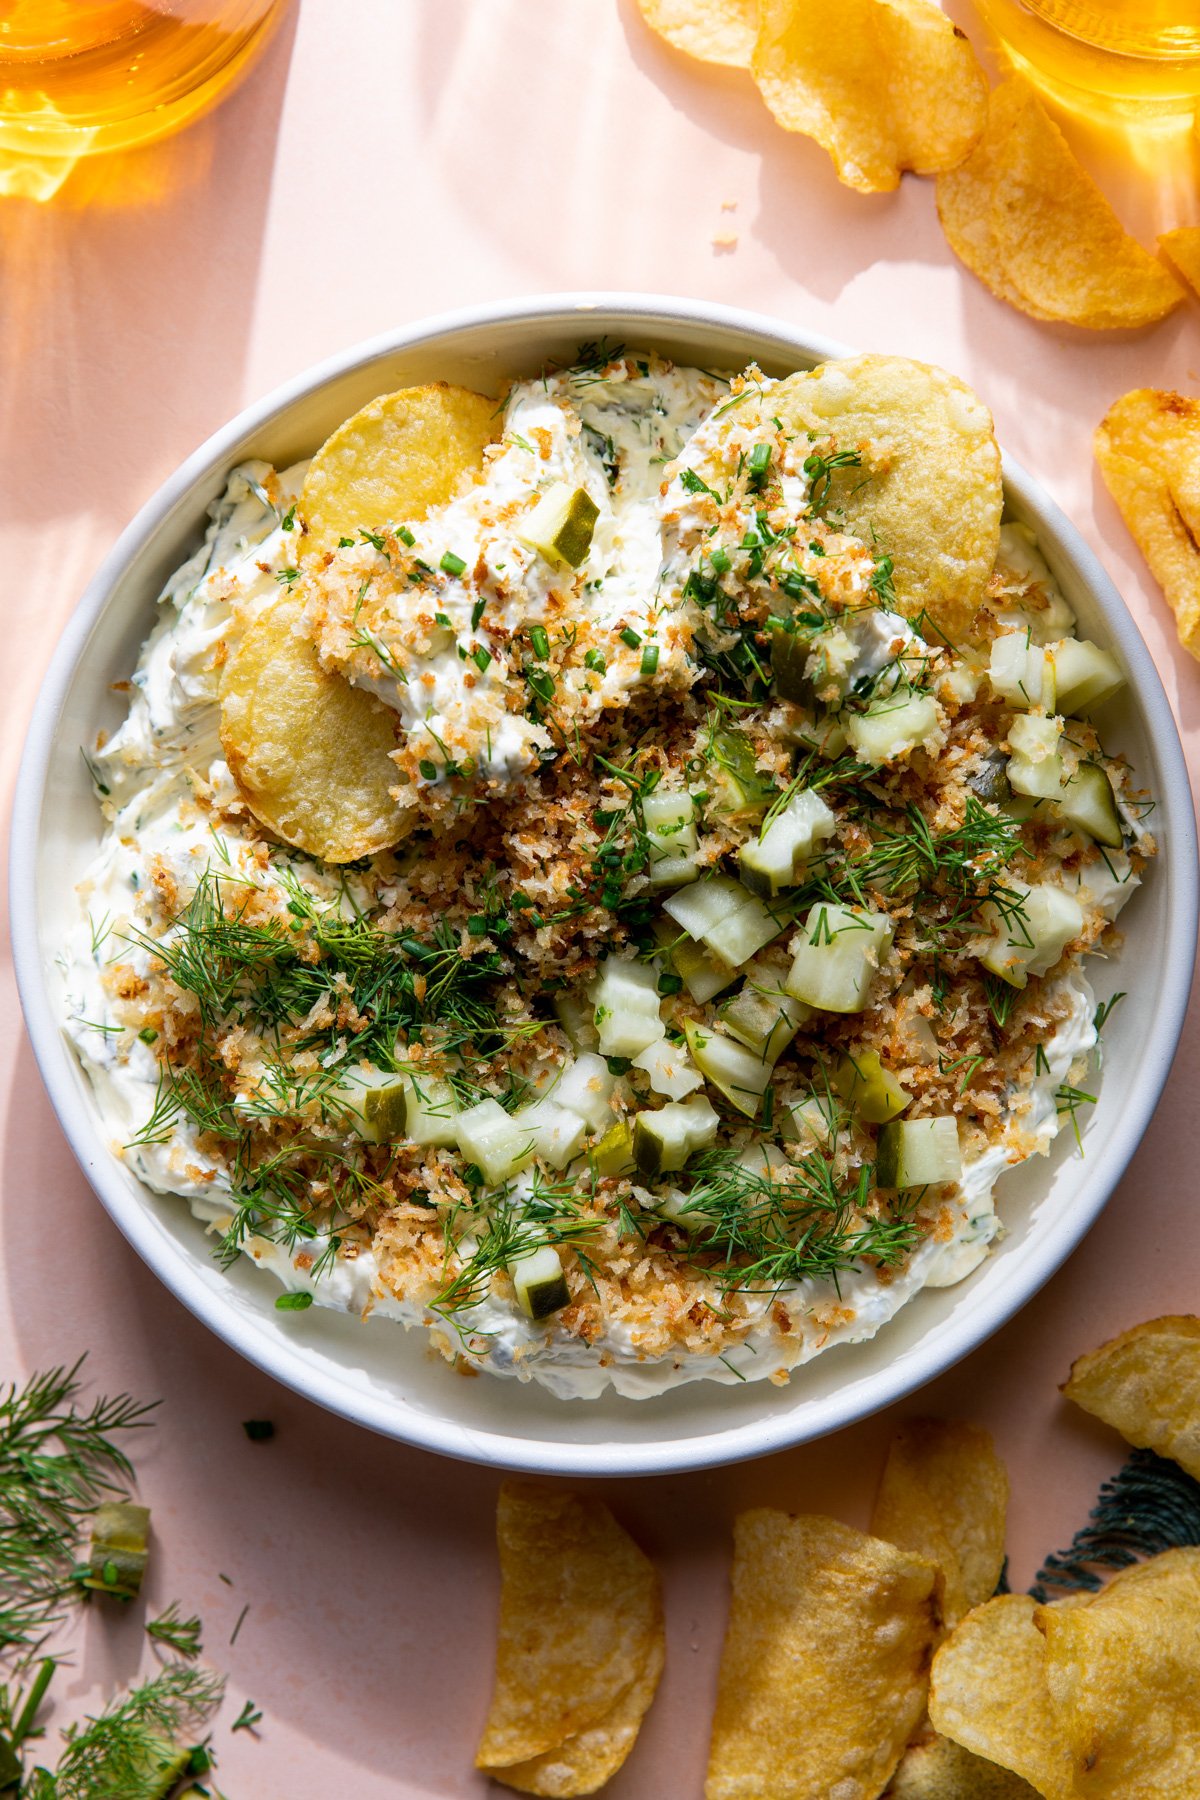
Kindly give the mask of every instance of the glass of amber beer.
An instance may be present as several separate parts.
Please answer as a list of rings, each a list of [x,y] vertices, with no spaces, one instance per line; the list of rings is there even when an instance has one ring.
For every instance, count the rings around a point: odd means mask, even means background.
[[[168,134],[202,113],[233,86],[265,44],[288,0],[0,0],[0,154],[70,164],[85,154],[131,148]]]
[[[1200,0],[975,0],[979,10],[1018,68],[1065,106],[1096,116],[1117,116],[1136,122],[1177,120],[1193,114],[1200,99]]]

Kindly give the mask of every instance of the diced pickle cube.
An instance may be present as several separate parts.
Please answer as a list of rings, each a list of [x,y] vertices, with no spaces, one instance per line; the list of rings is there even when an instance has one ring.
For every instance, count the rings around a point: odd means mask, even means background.
[[[955,1182],[961,1178],[962,1169],[956,1120],[950,1115],[912,1120],[899,1120],[883,1124],[879,1132],[876,1155],[875,1177],[878,1187],[900,1189]]]
[[[522,541],[537,551],[554,567],[576,569],[584,562],[590,549],[599,508],[585,488],[556,482],[540,499],[527,518],[519,534]]]
[[[895,929],[889,916],[822,903],[811,908],[795,949],[792,968],[784,984],[791,996],[824,1011],[850,1013],[862,1010],[866,1004],[872,980],[889,956]]]
[[[859,1119],[867,1123],[882,1124],[902,1112],[911,1102],[912,1096],[882,1064],[877,1052],[865,1052],[855,1056],[846,1055],[841,1057],[833,1077],[833,1085]]]
[[[531,1319],[539,1322],[569,1304],[570,1294],[557,1249],[552,1245],[546,1244],[534,1248],[511,1260],[507,1266],[514,1285],[518,1306]]]

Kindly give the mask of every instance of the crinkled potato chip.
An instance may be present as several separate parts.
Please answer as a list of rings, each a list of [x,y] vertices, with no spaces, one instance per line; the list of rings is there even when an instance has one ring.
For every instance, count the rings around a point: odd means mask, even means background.
[[[946,1737],[932,1736],[909,1746],[883,1800],[1037,1800],[1037,1790],[1013,1772],[978,1757]]]
[[[1109,410],[1096,433],[1094,443],[1098,466],[1127,526],[1175,614],[1180,642],[1200,659],[1200,400],[1169,392],[1141,388],[1124,395]]]
[[[1157,240],[1159,248],[1174,268],[1195,291],[1200,295],[1200,226],[1176,229],[1160,235]]]
[[[770,407],[791,429],[808,431],[816,440],[833,439],[839,452],[858,452],[862,463],[833,471],[826,513],[892,560],[895,592],[900,609],[914,619],[924,612],[951,641],[969,625],[985,593],[997,553],[1003,502],[1000,458],[990,413],[969,386],[943,370],[904,358],[867,355],[819,365],[812,371],[791,376],[770,391]]]
[[[702,61],[745,69],[749,67],[758,27],[759,0],[637,0],[647,24],[674,48]]]
[[[1004,1565],[1009,1482],[988,1431],[966,1424],[925,1420],[909,1423],[893,1438],[872,1517],[871,1530],[877,1536],[939,1564],[945,1581],[943,1611],[948,1626],[994,1594]]]
[[[1034,1619],[1038,1611],[1067,1611],[1054,1605],[1041,1610],[1029,1595],[1007,1595],[990,1600],[967,1615],[938,1650],[932,1666],[929,1713],[934,1730],[974,1753],[1019,1775],[1048,1800],[1074,1800],[1071,1751],[1051,1701],[1046,1672],[1046,1642]]]
[[[722,1656],[705,1795],[707,1800],[800,1800],[845,1794],[867,1800],[882,1793],[924,1711],[930,1657],[940,1626],[939,1575],[933,1564],[832,1520],[761,1509],[741,1514],[736,1520],[731,1609]]]
[[[938,177],[937,204],[944,231],[957,256],[999,297],[1036,318],[1100,329],[1142,326],[1159,320],[1182,301],[1183,290],[1167,268],[1125,232],[1112,208],[1078,162],[1059,129],[1023,80],[1013,75],[991,93],[986,129],[968,160]]]
[[[450,502],[482,466],[483,450],[499,433],[496,402],[473,392],[441,382],[402,390],[375,399],[340,425],[316,452],[305,477],[297,511],[306,530],[301,545],[305,557],[335,549],[340,539],[393,522],[421,520],[431,508]]]
[[[1075,1794],[1082,1800],[1195,1800],[1200,1793],[1200,1548],[1175,1549],[1121,1573],[1086,1607],[1065,1610],[1049,1607],[1039,1609],[1037,1622],[1046,1639],[1046,1673],[1049,1691],[1074,1759]]]
[[[660,1587],[657,1572],[600,1501],[514,1481],[501,1490],[497,1519],[502,1584],[495,1690],[475,1764],[501,1782],[533,1794],[570,1795],[591,1793],[607,1779],[628,1755],[655,1690],[663,1661],[664,1635]]]
[[[831,155],[840,181],[863,192],[894,190],[904,169],[925,175],[952,168],[968,155],[984,128],[987,111],[987,84],[966,35],[930,0],[841,0],[834,14],[806,0],[762,0],[760,27],[751,62],[753,76],[769,109],[784,128],[811,136]]]
[[[1152,1450],[1178,1464],[1200,1481],[1200,1317],[1165,1316],[1138,1325],[1076,1360],[1062,1389],[1066,1397],[1116,1429],[1131,1445]]]
[[[538,1757],[489,1771],[495,1780],[518,1791],[539,1796],[562,1797],[593,1794],[606,1784],[623,1764],[634,1746],[643,1718],[654,1697],[665,1659],[661,1637],[644,1668],[616,1704],[596,1723]]]
[[[303,627],[303,599],[289,593],[252,620],[223,672],[220,694],[220,735],[224,754],[239,791],[254,815],[282,840],[330,863],[349,862],[397,843],[411,826],[392,797],[398,774],[389,754],[397,744],[397,714],[373,695],[322,669]]]

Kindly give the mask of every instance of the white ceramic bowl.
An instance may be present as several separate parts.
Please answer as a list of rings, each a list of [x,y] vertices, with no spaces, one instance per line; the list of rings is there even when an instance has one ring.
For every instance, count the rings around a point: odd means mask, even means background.
[[[495,392],[506,375],[533,372],[546,357],[570,357],[581,340],[598,337],[657,348],[683,361],[784,373],[844,352],[840,347],[754,314],[670,299],[599,294],[548,297],[450,315],[378,339],[318,367],[243,413],[180,466],[120,538],[70,620],[36,706],[18,784],[13,832],[12,887],[16,968],[29,1031],[50,1098],[81,1165],[119,1228],[180,1301],[249,1360],[314,1401],[385,1434],[459,1458],[537,1472],[593,1476],[676,1471],[765,1454],[830,1432],[903,1396],[963,1357],[1013,1315],[1056,1270],[1093,1223],[1130,1159],[1158,1101],[1181,1031],[1196,941],[1197,874],[1194,823],[1185,768],[1169,705],[1145,647],[1116,589],[1066,518],[1024,472],[1006,463],[1009,513],[1031,524],[1086,633],[1114,650],[1130,675],[1129,690],[1104,719],[1107,742],[1127,751],[1154,797],[1161,854],[1122,920],[1128,939],[1119,965],[1094,971],[1129,994],[1107,1028],[1101,1100],[1085,1124],[1086,1158],[1071,1154],[1068,1131],[1053,1154],[1004,1178],[999,1205],[1009,1233],[983,1267],[960,1287],[920,1294],[870,1343],[835,1348],[795,1374],[789,1386],[692,1384],[651,1401],[558,1402],[538,1386],[485,1377],[464,1381],[393,1321],[359,1321],[317,1308],[298,1316],[275,1311],[276,1284],[244,1262],[223,1274],[185,1203],[148,1192],[107,1150],[88,1085],[60,1030],[60,981],[54,958],[74,918],[74,883],[95,851],[101,822],[78,750],[123,712],[109,684],[128,675],[151,624],[159,585],[200,541],[207,503],[222,489],[228,468],[252,454],[282,465],[311,452],[334,426],[377,393],[438,377]]]

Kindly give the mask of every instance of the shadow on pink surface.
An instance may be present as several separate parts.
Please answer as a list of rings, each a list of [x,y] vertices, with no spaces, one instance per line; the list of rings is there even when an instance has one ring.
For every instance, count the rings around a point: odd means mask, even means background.
[[[292,12],[249,79],[223,106],[176,136],[136,152],[84,159],[51,203],[11,198],[0,203],[0,266],[3,272],[3,329],[0,333],[0,461],[8,472],[0,497],[0,519],[51,522],[77,510],[79,492],[86,491],[95,514],[120,517],[131,491],[144,496],[168,473],[180,441],[199,442],[240,404],[244,348],[252,320],[281,110],[296,22]],[[110,451],[80,467],[81,447],[107,443]],[[209,372],[204,382],[193,379],[197,362]]]

